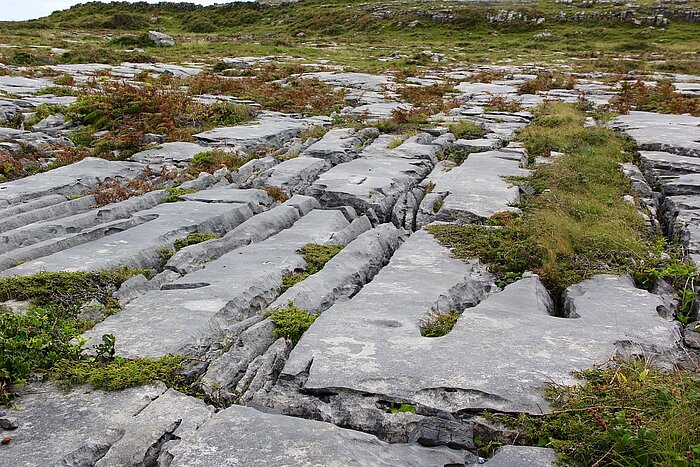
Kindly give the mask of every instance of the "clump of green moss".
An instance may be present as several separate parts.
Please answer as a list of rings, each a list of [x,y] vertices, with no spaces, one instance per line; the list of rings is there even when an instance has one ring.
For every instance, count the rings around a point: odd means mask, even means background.
[[[164,202],[169,203],[182,201],[181,195],[182,196],[187,194],[191,194],[197,191],[193,189],[185,189],[176,187],[174,188],[165,188],[170,193],[168,197],[165,198]]]
[[[60,360],[77,361],[81,360],[82,342],[76,344],[71,341],[95,323],[81,319],[81,305],[95,301],[104,306],[107,314],[114,312],[119,304],[112,294],[122,283],[135,274],[150,272],[137,270],[118,269],[99,273],[85,272],[44,272],[33,275],[20,277],[14,276],[0,279],[0,302],[11,300],[28,300],[32,305],[25,314],[16,313],[6,307],[0,307],[0,401],[7,403],[11,397],[11,385],[23,384],[29,373],[48,371]]]
[[[278,309],[274,309],[269,312],[269,316],[271,320],[275,325],[274,335],[277,337],[282,337],[289,340],[294,344],[298,342],[303,334],[313,323],[318,316],[310,314],[305,310],[298,308],[290,301],[286,307]]]
[[[180,374],[184,360],[182,355],[167,355],[158,359],[145,358],[133,360],[116,357],[111,361],[103,362],[92,360],[79,360],[63,359],[55,363],[51,370],[51,376],[61,387],[68,387],[72,385],[89,384],[94,388],[114,391],[161,381],[170,387],[176,386],[182,382],[183,378]]]
[[[403,403],[391,402],[389,405],[390,411],[392,414],[401,413],[411,413],[416,414],[416,408],[413,404]]]
[[[331,259],[343,249],[343,245],[327,245],[307,244],[299,250],[307,264],[305,270],[293,272],[283,275],[281,291],[284,292],[296,284],[304,280],[308,277],[320,271],[325,265]]]
[[[0,279],[0,302],[11,300],[28,300],[37,306],[57,306],[72,309],[78,309],[82,304],[95,299],[107,307],[119,306],[112,294],[124,281],[136,274],[150,275],[150,271],[138,270],[131,270],[123,268],[99,272],[42,272],[27,276],[12,276]]]
[[[176,251],[177,251],[188,246],[196,244],[213,239],[218,238],[218,235],[210,233],[189,233],[186,237],[176,240],[173,245]]]

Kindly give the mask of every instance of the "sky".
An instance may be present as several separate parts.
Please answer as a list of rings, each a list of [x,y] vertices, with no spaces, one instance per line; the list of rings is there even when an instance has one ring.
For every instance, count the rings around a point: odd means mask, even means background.
[[[72,0],[0,0],[0,21],[7,21],[33,19],[43,17],[50,14],[54,11],[69,8],[70,6],[88,1]],[[226,3],[234,0],[187,0],[187,2],[205,5],[211,5],[217,3]],[[157,3],[161,0],[144,0],[150,3]]]

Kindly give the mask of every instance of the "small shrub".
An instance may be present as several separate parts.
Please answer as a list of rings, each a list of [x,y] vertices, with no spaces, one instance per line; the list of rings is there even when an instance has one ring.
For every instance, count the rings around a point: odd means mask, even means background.
[[[268,194],[274,201],[281,202],[288,201],[289,197],[283,189],[275,186],[269,187],[263,187],[263,190],[267,192]]]
[[[401,107],[397,107],[392,112],[392,116],[391,118],[394,123],[398,125],[411,125],[424,124],[428,122],[429,115],[429,111],[423,108],[419,108],[405,109]]]
[[[311,315],[306,311],[298,308],[290,301],[286,307],[278,309],[274,309],[269,312],[269,316],[271,320],[275,325],[274,336],[281,337],[291,341],[294,346],[300,339],[303,334],[313,323],[318,315]]]
[[[518,88],[518,94],[536,94],[537,92],[548,91],[554,89],[574,89],[576,82],[574,76],[567,76],[559,72],[548,72],[544,73],[539,73],[535,79],[522,84]]]
[[[487,102],[484,108],[488,112],[518,112],[524,110],[522,105],[518,100],[508,101],[504,96],[494,96]]]
[[[441,337],[449,333],[456,323],[460,315],[459,313],[453,311],[447,312],[440,312],[438,311],[429,313],[426,317],[421,320],[420,327],[421,335],[425,337]]]
[[[700,116],[700,98],[693,96],[687,96],[677,92],[673,84],[666,80],[659,81],[656,86],[648,86],[640,80],[632,84],[623,82],[621,91],[612,100],[610,106],[615,112],[626,114],[631,110],[636,110],[675,114],[682,114],[687,113],[696,116]]]

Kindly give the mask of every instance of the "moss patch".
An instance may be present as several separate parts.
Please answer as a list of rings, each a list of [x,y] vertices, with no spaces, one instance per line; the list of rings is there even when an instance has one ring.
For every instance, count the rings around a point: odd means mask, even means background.
[[[426,317],[421,320],[420,327],[421,335],[425,337],[440,337],[449,333],[453,328],[459,318],[460,314],[454,311],[448,312],[431,312]]]
[[[213,239],[218,238],[218,235],[210,233],[189,233],[186,237],[176,240],[173,244],[176,251],[177,251],[188,246],[196,244]]]
[[[275,325],[274,334],[277,337],[282,337],[289,340],[294,344],[298,342],[303,334],[313,323],[318,315],[311,315],[305,310],[295,307],[290,300],[286,308],[274,309],[269,312],[269,316],[271,320]]]
[[[139,386],[161,381],[172,387],[182,383],[183,379],[179,374],[182,369],[184,357],[180,355],[167,355],[158,359],[145,358],[134,360],[129,360],[118,357],[109,362],[101,362],[90,360],[77,360],[64,359],[57,362],[51,369],[51,376],[61,387],[68,387],[73,385],[90,384],[93,388],[111,391],[122,390],[130,387]]]

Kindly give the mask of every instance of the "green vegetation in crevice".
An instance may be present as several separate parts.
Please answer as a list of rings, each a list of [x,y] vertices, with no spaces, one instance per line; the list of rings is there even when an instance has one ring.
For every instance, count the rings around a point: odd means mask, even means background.
[[[650,242],[655,257],[660,259],[656,261],[651,261],[643,263],[633,272],[633,276],[638,286],[651,291],[658,280],[662,280],[673,286],[676,292],[675,297],[678,301],[678,309],[676,313],[676,318],[685,325],[694,317],[694,304],[698,296],[694,286],[700,282],[700,272],[697,267],[685,254],[681,246],[676,243],[669,243],[664,237],[659,237],[655,242]]]
[[[443,152],[438,154],[438,160],[444,160],[453,162],[457,166],[461,165],[464,161],[468,159],[470,152],[465,149],[461,149],[454,146],[449,146],[451,147],[446,148]]]
[[[700,440],[697,435],[700,424],[700,378],[696,373],[676,371],[666,372],[651,369],[640,361],[632,361],[602,369],[586,370],[576,375],[583,383],[572,387],[550,386],[545,392],[552,405],[552,413],[539,416],[527,415],[486,414],[487,417],[519,430],[518,443],[555,448],[561,465],[580,466],[596,465],[635,466],[692,466],[700,463]]]
[[[565,89],[569,90],[574,89],[575,83],[575,78],[570,75],[566,75],[560,72],[547,72],[537,74],[535,79],[527,81],[524,83],[518,86],[518,94],[536,94],[539,92],[547,91],[555,89]]]
[[[179,251],[179,250],[188,246],[204,242],[213,239],[219,238],[219,236],[215,234],[211,233],[204,233],[197,232],[193,233],[189,233],[186,237],[176,240],[173,244],[175,251]]]
[[[70,119],[84,126],[79,135],[74,135],[72,139],[76,144],[92,147],[95,155],[123,158],[145,148],[148,140],[144,135],[154,133],[164,135],[166,141],[190,141],[193,134],[218,126],[240,124],[250,120],[254,114],[250,107],[240,104],[224,102],[205,104],[196,101],[191,93],[175,78],[163,77],[156,80],[148,80],[138,85],[111,81],[90,83],[84,87],[78,100],[64,111]],[[95,136],[95,132],[105,132],[99,136]]]
[[[160,264],[159,269],[162,269],[166,263],[170,260],[175,253],[181,249],[191,245],[197,244],[211,239],[220,238],[217,234],[195,232],[187,235],[186,237],[180,238],[174,241],[172,246],[164,246],[157,249],[156,252],[160,260]]]
[[[475,139],[482,138],[486,132],[479,124],[469,120],[460,120],[448,126],[449,131],[458,139]]]
[[[125,280],[136,274],[150,274],[149,271],[119,269],[97,273],[71,272],[44,272],[29,276],[0,278],[0,303],[10,300],[29,301],[31,306],[24,313],[16,312],[0,306],[0,402],[6,403],[12,398],[12,386],[24,384],[30,374],[49,371],[60,360],[78,361],[82,359],[81,352],[86,342],[70,342],[92,326],[96,317],[81,314],[83,305],[89,305],[97,308],[101,317],[117,312],[119,304],[111,295]]]
[[[609,107],[617,113],[627,113],[631,110],[646,111],[668,114],[689,114],[700,117],[700,96],[686,95],[676,91],[674,84],[667,80],[661,80],[655,85],[649,85],[640,80],[633,83],[624,82],[620,91],[611,100]]]
[[[289,197],[285,191],[281,187],[273,186],[269,186],[261,188],[275,201],[278,202],[283,202],[288,201]]]
[[[307,244],[299,250],[303,257],[306,263],[305,269],[300,271],[295,271],[284,275],[282,281],[281,292],[283,293],[287,290],[308,277],[320,271],[325,265],[331,259],[343,249],[343,245],[329,245]]]
[[[435,311],[427,314],[420,322],[420,331],[422,336],[427,337],[442,337],[449,333],[457,322],[457,321],[461,313],[454,311],[445,312]]]
[[[107,360],[91,359],[61,359],[53,365],[50,372],[52,379],[61,387],[67,388],[74,385],[90,384],[94,389],[101,389],[109,391],[122,390],[131,387],[147,385],[159,381],[163,382],[169,387],[181,387],[185,382],[181,373],[185,359],[182,355],[167,355],[157,359],[145,358],[130,360],[119,357]]]
[[[282,308],[269,310],[268,315],[273,323],[275,324],[275,328],[273,332],[276,337],[281,337],[291,341],[293,345],[296,345],[305,331],[313,324],[318,315],[314,315],[310,314],[305,310],[295,307],[293,303],[289,301],[287,306]]]
[[[523,181],[535,189],[536,195],[522,199],[520,206],[522,214],[506,214],[495,216],[486,223],[493,225],[436,226],[428,228],[440,241],[452,248],[456,256],[465,259],[477,257],[488,263],[502,285],[516,279],[527,269],[537,273],[555,297],[568,286],[598,273],[624,273],[634,271],[641,262],[653,262],[654,258],[648,244],[644,222],[634,206],[624,202],[622,197],[630,192],[629,183],[620,170],[619,163],[631,160],[633,147],[613,131],[600,127],[584,127],[586,114],[570,104],[546,104],[535,110],[536,119],[517,136],[532,156],[548,155],[551,150],[566,153],[549,164],[538,165],[531,177]]]
[[[389,409],[391,414],[404,413],[411,413],[416,414],[416,408],[413,404],[406,403],[390,402],[389,405]]]
[[[173,187],[165,190],[169,192],[169,196],[165,198],[163,202],[167,203],[183,201],[181,196],[194,193],[198,190],[192,189],[185,189],[177,187]]]

